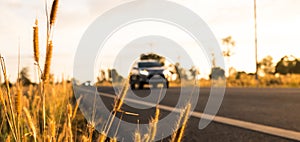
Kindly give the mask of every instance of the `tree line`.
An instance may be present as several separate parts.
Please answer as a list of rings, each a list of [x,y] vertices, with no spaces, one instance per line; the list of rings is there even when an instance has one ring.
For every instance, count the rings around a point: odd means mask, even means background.
[[[267,56],[261,60],[258,64],[258,68],[260,73],[265,74],[280,74],[284,75],[289,74],[300,74],[300,62],[299,58],[298,58],[294,56],[290,55],[291,56],[285,56],[280,59],[276,64],[273,63],[273,59],[271,56]]]

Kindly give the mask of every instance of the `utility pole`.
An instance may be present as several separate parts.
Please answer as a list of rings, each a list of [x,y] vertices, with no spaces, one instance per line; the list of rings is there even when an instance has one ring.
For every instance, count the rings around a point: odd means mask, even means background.
[[[257,11],[256,4],[256,0],[254,0],[254,21],[255,35],[255,58],[256,66],[255,77],[258,84],[258,57],[257,52],[258,52],[257,37]]]

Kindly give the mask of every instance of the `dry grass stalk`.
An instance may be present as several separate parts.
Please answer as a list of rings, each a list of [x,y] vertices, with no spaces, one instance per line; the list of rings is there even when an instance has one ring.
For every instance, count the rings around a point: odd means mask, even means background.
[[[145,134],[143,137],[142,142],[149,142],[150,140],[149,134]]]
[[[55,141],[56,135],[56,124],[55,120],[50,119],[49,124],[49,129],[50,137],[51,141],[55,142],[56,140]]]
[[[33,85],[31,83],[28,88],[27,94],[29,99],[32,99],[33,95]]]
[[[136,131],[134,134],[134,142],[141,142],[141,135],[139,131]]]
[[[36,128],[34,124],[31,116],[27,108],[25,107],[23,107],[23,110],[25,114],[27,122],[28,123],[31,130],[31,132],[35,142],[37,141],[37,137]]]
[[[47,135],[46,138],[46,142],[53,142],[51,136]]]
[[[73,112],[72,114],[72,108],[71,104],[68,104],[67,107],[68,114],[67,123],[67,137],[69,142],[72,142],[73,140],[72,125],[71,120]]]
[[[113,111],[120,111],[122,106],[124,102],[124,100],[127,94],[127,92],[129,88],[129,83],[128,78],[125,82],[125,83],[124,87],[123,87],[121,92],[119,96],[116,97],[118,98],[116,98]]]
[[[89,138],[90,142],[92,139],[93,133],[95,129],[95,123],[93,122],[88,122],[87,126],[89,134]]]
[[[11,142],[11,137],[12,136],[8,135],[5,140],[5,142]]]
[[[23,95],[22,98],[22,107],[30,108],[30,103],[31,99],[30,101],[27,96]]]
[[[106,134],[102,132],[101,134],[100,132],[99,141],[100,142],[105,142],[105,141],[107,137],[107,135]]]
[[[33,28],[34,32],[33,32],[34,34],[33,39],[34,55],[34,59],[36,63],[39,63],[39,30],[38,23],[38,19],[36,19],[35,24],[35,26]]]
[[[185,127],[186,128],[189,117],[191,106],[190,102],[186,107],[185,110],[184,117],[181,129],[180,130],[178,135],[177,142],[181,142],[182,139],[185,131]]]
[[[181,122],[183,118],[184,114],[184,110],[183,109],[180,113],[180,115],[177,121],[176,125],[175,130],[172,135],[171,138],[171,142],[175,142],[178,134],[178,131],[182,122]]]
[[[150,141],[154,141],[155,139],[155,138],[157,131],[157,124],[159,120],[160,111],[157,105],[156,110],[156,111],[154,119],[153,118],[150,124],[150,132],[149,137],[150,135]]]
[[[4,95],[2,91],[2,88],[0,86],[0,102],[1,102],[4,107],[5,105],[5,100]],[[5,106],[4,108],[6,108]]]
[[[68,115],[71,119],[73,114],[72,108],[72,105],[70,104],[69,105],[68,103],[67,108]]]
[[[15,114],[13,106],[14,106],[12,102],[12,98],[10,90],[9,83],[7,76],[5,63],[4,59],[1,55],[0,53],[0,62],[3,73],[4,78],[5,82],[5,86],[8,98],[8,106],[9,108],[5,110],[8,110],[5,114],[10,127],[12,131],[12,135],[13,135],[15,141],[17,141],[20,139],[17,136],[18,132],[17,131],[17,126]]]
[[[106,135],[109,131],[115,118],[117,112],[124,112],[121,109],[122,106],[124,102],[125,97],[126,97],[129,86],[129,81],[127,80],[129,79],[125,80],[125,84],[120,93],[120,95],[116,96],[114,103],[114,106],[112,111],[110,115],[109,116],[108,121],[107,121],[105,126],[103,130]]]
[[[76,102],[76,103],[73,114],[72,115],[72,119],[71,117],[72,121],[75,117],[80,103],[82,98],[82,95]]]
[[[38,108],[39,105],[41,100],[40,96],[36,95],[35,95],[31,104],[31,107],[34,108]]]
[[[81,142],[89,142],[90,141],[89,138],[84,135],[82,135],[81,138]]]
[[[22,98],[23,94],[22,96],[22,91],[19,85],[17,85],[17,92],[15,98],[15,105],[16,111],[18,116],[20,116],[22,111]]]
[[[59,0],[54,0],[52,4],[52,6],[50,16],[50,26],[52,27],[54,24],[56,20],[58,8]]]
[[[51,41],[49,41],[47,48],[46,57],[44,69],[43,78],[44,82],[48,82],[50,74],[50,69],[52,56],[53,48],[53,42]]]
[[[117,138],[115,137],[111,138],[110,138],[109,142],[117,142]]]
[[[66,132],[67,126],[65,122],[63,125],[62,131],[59,135],[58,138],[58,142],[63,142],[64,140],[65,135],[66,137]]]
[[[175,130],[172,135],[171,138],[171,142],[179,142],[178,139],[180,136],[181,134],[181,138],[182,137],[184,130],[186,126],[185,126],[187,122],[188,117],[191,105],[190,103],[185,107],[186,108],[182,110],[180,114],[180,118],[179,116],[178,121],[176,124]],[[180,127],[181,125],[185,125],[181,128]],[[183,131],[182,129],[183,127]]]
[[[21,134],[20,129],[21,131],[20,127],[21,119],[20,117],[22,112],[22,90],[19,83],[17,83],[16,90],[16,94],[14,98],[15,100],[15,107],[17,115],[17,129],[16,129],[18,137],[17,135],[17,137],[20,139],[21,139]]]

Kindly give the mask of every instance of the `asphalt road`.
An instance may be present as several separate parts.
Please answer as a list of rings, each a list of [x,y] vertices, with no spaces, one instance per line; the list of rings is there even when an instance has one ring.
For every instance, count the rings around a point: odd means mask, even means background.
[[[269,126],[291,130],[300,132],[300,89],[282,88],[278,89],[262,88],[227,88],[225,94],[223,101],[217,116],[221,116]],[[202,130],[198,129],[199,118],[191,117],[185,134],[184,141],[237,141],[293,141],[287,139],[262,133],[240,128],[233,126],[212,122],[209,126]],[[136,123],[138,118],[140,124],[147,124],[154,115],[155,109],[154,108],[140,108],[126,102],[125,103],[122,108],[126,111],[134,112],[139,114],[139,117],[129,116],[124,116],[123,119],[128,122]],[[180,88],[169,88],[161,99],[160,104],[173,107],[177,105],[180,92]],[[210,88],[200,88],[200,91],[197,104],[194,111],[203,112],[209,96]],[[156,94],[151,94],[151,89],[145,89],[143,90],[136,90],[133,92],[129,91],[127,95],[128,98],[140,98],[144,101],[143,99],[151,96],[157,95],[157,96],[149,100],[157,100],[158,91],[152,91]],[[102,92],[110,94],[116,94],[113,88],[109,87],[97,87],[98,92]],[[108,109],[112,109],[113,99],[103,96],[102,99]],[[161,119],[166,116],[171,112],[165,111],[161,111]],[[164,141],[168,141],[167,137]]]

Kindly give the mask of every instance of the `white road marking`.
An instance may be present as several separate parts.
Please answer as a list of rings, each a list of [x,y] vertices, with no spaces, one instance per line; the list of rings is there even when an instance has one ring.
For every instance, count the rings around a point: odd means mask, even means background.
[[[219,123],[225,124],[242,128],[250,130],[264,133],[289,139],[294,140],[300,141],[300,132],[280,128],[254,123],[240,120],[229,118],[218,116],[213,116],[211,115],[198,112],[193,112],[192,111],[191,116],[198,118],[210,120],[212,120]],[[131,99],[129,98],[125,98],[125,101],[134,103],[147,106],[155,106],[156,104],[151,103],[138,100]],[[163,110],[178,112],[178,114],[181,110],[181,109],[168,106],[159,104],[159,108]],[[100,95],[111,98],[113,98],[116,96],[111,94],[99,92]]]

